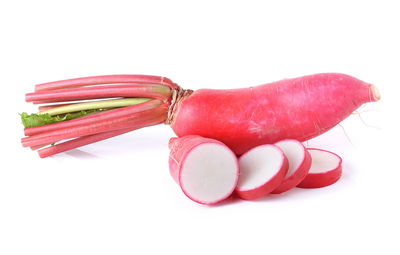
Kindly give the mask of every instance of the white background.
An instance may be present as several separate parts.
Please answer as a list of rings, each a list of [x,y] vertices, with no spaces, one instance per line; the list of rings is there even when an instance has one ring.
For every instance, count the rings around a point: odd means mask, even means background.
[[[290,254],[399,254],[399,193],[400,168],[398,163],[400,68],[400,10],[395,1],[196,1],[1,1],[0,6],[1,147],[0,186],[0,254]],[[40,159],[36,153],[21,147],[20,142],[23,132],[18,113],[24,111],[35,112],[33,105],[24,102],[24,93],[33,91],[34,84],[56,80],[101,74],[144,74],[165,75],[185,88],[239,88],[318,72],[342,72],[374,84],[380,89],[383,98],[380,102],[367,105],[329,132],[311,141],[307,145],[331,150],[342,156],[344,175],[339,182],[329,187],[313,190],[294,189],[286,193],[251,202],[231,199],[220,205],[211,207],[199,205],[186,198],[169,175],[167,141],[174,133],[165,125],[148,128],[46,159]]]

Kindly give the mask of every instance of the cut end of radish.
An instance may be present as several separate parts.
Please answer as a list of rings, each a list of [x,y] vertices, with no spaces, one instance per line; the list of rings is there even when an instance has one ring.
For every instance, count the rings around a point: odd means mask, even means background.
[[[380,93],[378,89],[375,85],[370,85],[371,93],[372,91],[373,101],[379,101],[381,97]]]
[[[279,147],[283,152],[287,158],[289,163],[289,168],[284,179],[277,189],[276,189],[271,193],[279,194],[287,191],[297,186],[306,176],[311,166],[311,157],[310,155],[301,142],[291,139],[287,139],[276,143],[275,145]]]
[[[261,145],[247,152],[241,156],[239,160],[240,172],[240,176],[236,190],[239,197],[249,200],[260,198],[268,194],[279,186],[287,171],[288,167],[288,163],[286,158],[282,151],[277,146],[271,145]]]
[[[328,186],[336,182],[340,179],[342,172],[342,159],[337,155],[331,152],[319,149],[308,149],[309,152],[312,158],[312,163],[309,172],[306,177],[297,187],[304,188],[318,188]]]
[[[179,178],[180,185],[184,193],[191,199],[196,202],[204,204],[214,204],[219,202],[230,196],[236,186],[238,181],[239,169],[237,159],[233,152],[227,147],[218,143],[203,143],[193,148],[188,154],[184,160]]]

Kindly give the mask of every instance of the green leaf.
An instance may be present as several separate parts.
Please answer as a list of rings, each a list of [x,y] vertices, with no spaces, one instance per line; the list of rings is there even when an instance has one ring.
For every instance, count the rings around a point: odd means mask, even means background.
[[[29,114],[25,112],[21,113],[20,116],[23,124],[25,128],[27,128],[45,125],[73,119],[81,117],[94,112],[101,111],[98,109],[94,109],[92,110],[86,110],[77,112],[58,115],[52,116],[49,114]]]

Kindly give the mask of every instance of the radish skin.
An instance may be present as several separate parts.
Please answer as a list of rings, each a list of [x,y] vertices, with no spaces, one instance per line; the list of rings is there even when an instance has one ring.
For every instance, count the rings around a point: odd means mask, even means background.
[[[297,186],[306,176],[311,166],[312,161],[310,153],[307,150],[299,141],[291,139],[286,139],[274,144],[281,149],[286,156],[288,160],[289,164],[289,168],[282,182],[276,189],[271,192],[274,194],[279,194],[287,191]]]
[[[230,196],[237,184],[239,176],[239,167],[237,157],[227,146],[220,142],[215,140],[198,136],[186,136],[181,138],[171,138],[169,144],[170,151],[169,164],[170,173],[172,177],[180,186],[186,196],[197,203],[210,205],[220,202]]]
[[[278,141],[289,138],[304,141],[324,133],[339,123],[364,103],[379,100],[380,96],[376,87],[348,75],[331,73],[325,73],[284,80],[249,88],[225,90],[207,89],[202,89],[195,91],[181,102],[175,113],[171,126],[177,136],[198,135],[215,139],[221,141],[233,150],[236,154],[240,155],[252,148],[262,144],[272,144]]]
[[[308,174],[301,183],[297,185],[297,187],[304,188],[319,188],[331,185],[338,181],[342,174],[342,161],[341,157],[334,153],[324,150],[312,148],[308,149],[312,159],[312,164]]]
[[[254,200],[266,196],[278,187],[284,179],[288,169],[288,161],[282,150],[278,147],[274,145],[262,145],[254,148],[244,154],[239,158],[240,174],[239,181],[235,191],[240,198],[247,200]]]

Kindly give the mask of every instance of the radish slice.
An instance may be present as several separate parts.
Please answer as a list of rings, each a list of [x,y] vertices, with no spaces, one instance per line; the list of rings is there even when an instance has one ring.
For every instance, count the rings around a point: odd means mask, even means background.
[[[308,174],[305,178],[297,187],[304,188],[318,188],[328,186],[334,183],[340,179],[342,172],[342,159],[337,155],[331,152],[319,149],[308,149],[312,159],[312,164]]]
[[[287,191],[297,186],[306,176],[311,166],[311,157],[309,152],[305,148],[302,143],[296,140],[291,139],[287,139],[276,143],[275,145],[279,147],[284,153],[288,160],[289,164],[289,168],[284,179],[280,185],[271,193],[275,194],[279,194]]]
[[[288,169],[288,161],[281,149],[274,145],[262,145],[254,148],[242,155],[239,160],[240,172],[239,182],[236,188],[236,192],[240,198],[248,200],[256,199],[264,196],[270,193],[280,185]]]
[[[215,140],[192,135],[179,138],[172,138],[169,145],[171,149],[169,162],[171,175],[180,186],[185,195],[194,201],[203,204],[215,204],[229,197],[234,190],[237,184],[239,175],[239,169],[237,157],[227,146],[220,142]]]

